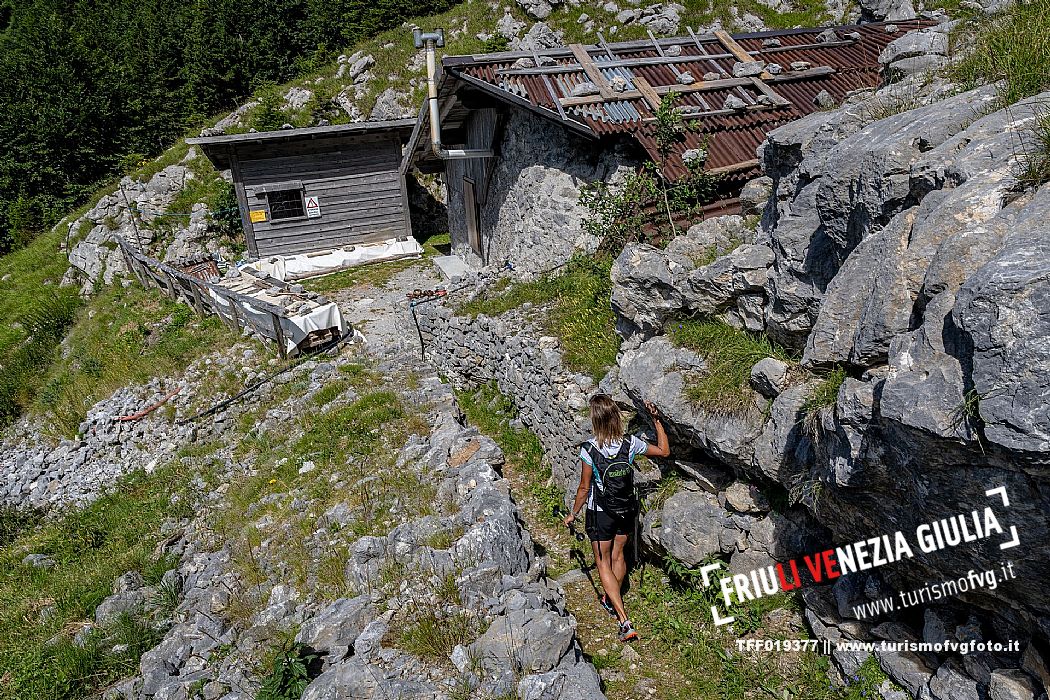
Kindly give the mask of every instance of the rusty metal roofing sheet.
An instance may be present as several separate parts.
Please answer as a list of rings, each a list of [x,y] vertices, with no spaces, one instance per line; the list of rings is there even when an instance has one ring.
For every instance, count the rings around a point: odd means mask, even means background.
[[[665,174],[674,179],[687,172],[680,156],[686,151],[707,144],[706,170],[721,170],[732,180],[754,176],[756,150],[770,130],[820,109],[815,99],[824,90],[838,103],[854,90],[877,87],[880,77],[879,54],[889,42],[912,30],[933,24],[923,19],[906,22],[878,23],[834,28],[836,40],[822,42],[819,36],[826,28],[738,34],[727,44],[711,33],[666,39],[602,44],[583,48],[605,82],[605,92],[586,104],[572,104],[573,90],[592,81],[573,52],[563,48],[538,52],[539,67],[528,52],[446,57],[442,64],[448,76],[467,79],[473,86],[523,100],[538,112],[557,120],[571,121],[576,128],[600,137],[612,134],[630,134],[655,160],[659,160],[654,129],[655,108],[639,93],[640,78],[659,93],[673,90],[679,93],[676,104],[692,127],[664,162]],[[763,76],[762,84],[727,85],[697,90],[697,84],[707,79],[731,79],[741,49],[767,64],[777,63],[784,73]],[[742,100],[746,108],[726,110],[725,103],[731,95]],[[627,87],[621,91],[609,91],[609,81],[623,80]],[[815,70],[792,70],[792,63],[804,62]],[[646,58],[643,64],[622,66],[622,62]],[[679,76],[689,72],[692,82]],[[784,103],[769,105],[771,98]]]

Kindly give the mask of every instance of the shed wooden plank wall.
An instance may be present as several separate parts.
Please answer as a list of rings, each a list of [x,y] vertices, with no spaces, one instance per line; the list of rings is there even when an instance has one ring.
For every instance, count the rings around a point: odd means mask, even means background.
[[[401,145],[396,134],[381,133],[331,139],[319,138],[308,142],[261,144],[238,148],[236,158],[247,210],[265,210],[267,221],[250,224],[254,244],[252,252],[261,257],[278,254],[287,255],[379,241],[411,234],[404,180],[400,173]],[[301,182],[304,196],[319,196],[320,217],[271,221],[265,191],[278,189],[275,184]]]

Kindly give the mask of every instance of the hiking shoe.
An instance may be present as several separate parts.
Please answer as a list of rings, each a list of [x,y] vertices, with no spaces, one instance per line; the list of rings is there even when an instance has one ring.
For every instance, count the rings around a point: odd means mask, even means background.
[[[616,612],[612,605],[609,602],[607,596],[603,594],[598,600],[600,606],[611,616],[616,617]]]
[[[619,641],[624,643],[636,641],[638,638],[638,634],[634,629],[632,623],[628,620],[627,620],[619,624]]]

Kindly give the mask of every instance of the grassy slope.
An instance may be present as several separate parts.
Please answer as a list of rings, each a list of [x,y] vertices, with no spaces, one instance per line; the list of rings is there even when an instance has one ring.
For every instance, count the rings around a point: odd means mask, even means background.
[[[142,572],[148,583],[155,584],[172,562],[154,558],[153,551],[161,537],[161,524],[165,519],[192,516],[188,491],[189,471],[173,465],[148,476],[140,472],[120,481],[114,492],[83,510],[72,512],[0,545],[0,698],[7,700],[61,700],[87,697],[109,683],[138,669],[138,656],[159,640],[130,621],[104,633],[113,637],[108,647],[121,642],[132,644],[126,652],[108,653],[101,633],[92,635],[84,647],[72,644],[72,635],[93,617],[95,607],[110,593],[114,579],[129,570]],[[28,553],[48,554],[56,561],[53,568],[39,568],[21,563]],[[183,496],[174,506],[173,495]]]
[[[231,479],[219,478],[214,457],[224,444],[213,442],[184,447],[177,459],[149,474],[137,471],[115,484],[114,492],[84,510],[72,510],[45,524],[35,515],[0,509],[0,700],[78,700],[137,670],[139,654],[159,641],[139,620],[131,619],[93,635],[82,649],[72,643],[72,636],[92,618],[95,607],[109,594],[115,577],[137,569],[152,584],[174,563],[154,556],[154,549],[167,533],[164,521],[207,513],[207,522],[231,548],[233,565],[243,581],[255,584],[267,576],[254,549],[266,538],[268,557],[296,587],[331,599],[348,593],[343,578],[348,547],[336,547],[314,561],[302,543],[318,526],[317,516],[334,503],[346,503],[358,515],[349,526],[348,537],[388,532],[395,512],[421,513],[440,507],[432,484],[420,483],[416,474],[388,468],[409,434],[427,432],[420,407],[407,405],[370,367],[349,363],[308,401],[289,430],[258,434],[252,429],[270,410],[301,398],[310,385],[307,371],[294,374],[289,382],[269,384],[250,398],[229,437],[236,462],[252,469]],[[128,371],[146,374],[168,358],[206,350],[208,338],[222,338],[223,330],[186,327],[198,321],[152,292],[116,287],[96,296],[82,312],[95,311],[94,319],[80,319],[70,337],[71,354],[54,372],[75,382],[84,353],[97,348],[98,334],[125,321],[132,339],[144,329],[134,319],[175,316],[150,331],[151,342],[126,341],[116,349],[114,381],[130,356],[143,350],[145,360],[132,359]],[[246,583],[232,600],[229,614],[244,620],[266,602]],[[203,394],[231,389],[239,380],[239,367],[236,362],[209,375]],[[34,568],[21,562],[30,553],[50,554],[57,563],[53,569]],[[228,489],[223,508],[207,510],[204,496]],[[392,384],[410,391],[418,380],[408,371]],[[377,475],[368,490],[355,487],[357,480]],[[308,459],[319,468],[303,475],[298,470]],[[288,494],[294,489],[307,496],[308,507]],[[266,514],[273,518],[265,532],[256,523]],[[373,274],[364,284],[382,285],[385,280]],[[127,652],[112,653],[114,644],[129,643]],[[390,571],[388,584],[396,586],[398,572]]]

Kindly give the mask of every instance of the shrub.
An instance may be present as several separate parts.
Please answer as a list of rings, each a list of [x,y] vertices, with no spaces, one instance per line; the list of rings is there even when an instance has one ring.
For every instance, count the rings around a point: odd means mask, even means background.
[[[755,363],[768,356],[787,361],[792,360],[786,350],[774,344],[766,337],[735,328],[720,320],[689,320],[670,323],[669,336],[675,345],[696,351],[704,360],[706,365],[703,371],[687,383],[686,396],[708,413],[727,415],[746,413],[754,406],[754,393],[750,386],[750,370]]]
[[[301,643],[292,643],[279,651],[273,660],[270,672],[256,696],[256,700],[299,700],[312,679],[317,675],[318,654]]]
[[[653,128],[659,159],[645,163],[621,183],[611,184],[602,181],[581,188],[579,201],[590,213],[584,222],[585,229],[600,240],[599,252],[615,257],[629,242],[646,242],[659,243],[677,234],[675,219],[681,217],[689,217],[698,213],[703,205],[713,200],[718,190],[719,178],[706,173],[704,169],[707,148],[706,139],[697,148],[703,155],[686,163],[687,173],[672,182],[664,174],[666,160],[676,146],[684,141],[686,133],[697,128],[695,121],[687,122],[675,106],[679,94],[671,91],[663,97],[656,111]],[[653,216],[656,211],[662,212],[660,216]]]

